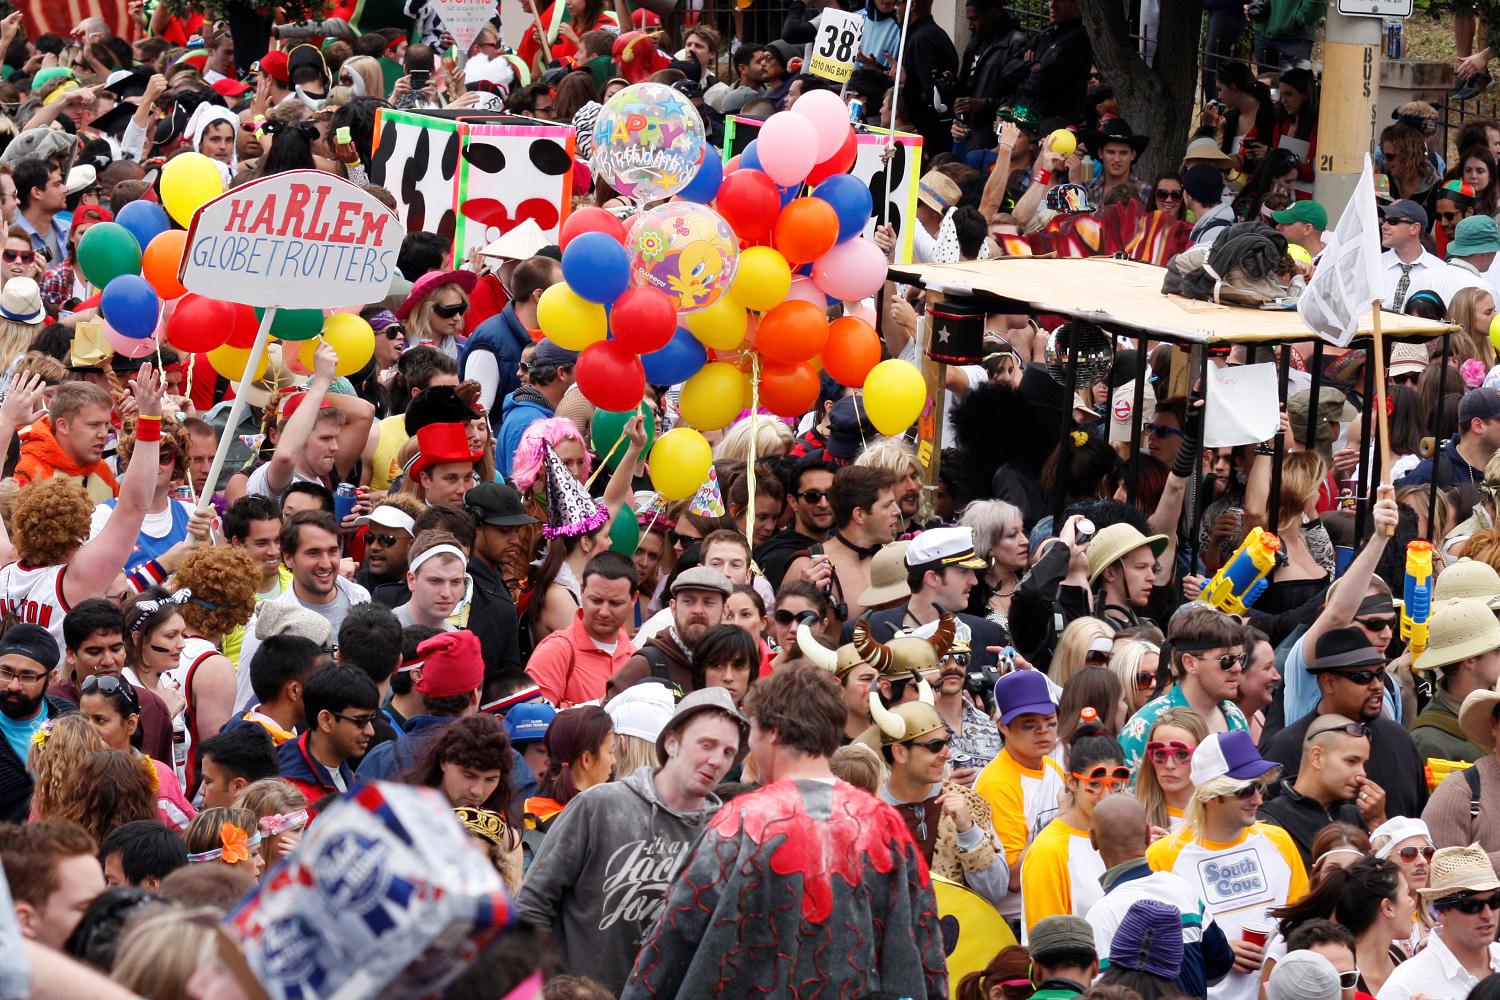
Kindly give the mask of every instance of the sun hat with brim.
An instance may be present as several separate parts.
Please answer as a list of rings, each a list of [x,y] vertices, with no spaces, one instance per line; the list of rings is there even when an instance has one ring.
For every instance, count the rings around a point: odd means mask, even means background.
[[[1124,558],[1131,552],[1143,546],[1150,546],[1154,557],[1161,558],[1170,542],[1164,534],[1145,536],[1130,523],[1120,522],[1099,530],[1089,546],[1087,555],[1090,586],[1105,569]]]
[[[45,317],[40,289],[36,281],[28,277],[19,276],[9,279],[0,291],[0,316],[9,321],[31,325],[41,324]]]
[[[1210,138],[1196,138],[1189,143],[1183,157],[1184,168],[1188,161],[1197,160],[1223,167],[1229,168],[1237,166],[1236,162],[1220,148],[1216,141]]]
[[[1420,374],[1428,367],[1428,353],[1426,345],[1399,343],[1392,345],[1387,371],[1389,376],[1393,378],[1403,375]]]
[[[857,598],[861,606],[868,608],[899,600],[904,601],[911,596],[905,564],[905,555],[910,541],[902,540],[885,545],[872,557],[870,569],[870,584]]]
[[[1262,758],[1248,732],[1242,730],[1228,733],[1212,733],[1194,749],[1190,766],[1191,781],[1197,787],[1217,778],[1226,777],[1239,781],[1254,781],[1279,767],[1277,763]]]
[[[479,277],[474,272],[459,270],[457,271],[431,272],[417,279],[406,299],[396,311],[397,317],[404,323],[415,306],[440,287],[450,284],[457,284],[466,296],[472,293]]]
[[[1481,600],[1492,610],[1500,608],[1500,573],[1486,562],[1465,557],[1446,567],[1438,577],[1431,596],[1434,606],[1449,600],[1461,598]]]
[[[1484,601],[1471,598],[1459,598],[1445,601],[1433,608],[1428,625],[1428,645],[1415,659],[1412,665],[1414,670],[1427,671],[1458,663],[1500,648],[1500,622]]]
[[[1500,878],[1496,877],[1495,869],[1484,849],[1476,843],[1466,846],[1441,848],[1435,854],[1430,864],[1428,885],[1418,891],[1424,900],[1432,901],[1467,892],[1483,892],[1500,888]]]
[[[1354,625],[1329,630],[1318,637],[1311,650],[1307,650],[1307,672],[1312,673],[1346,670],[1369,666],[1385,666],[1384,656],[1374,648],[1363,631]]]
[[[1496,709],[1500,706],[1500,684],[1494,688],[1472,691],[1464,699],[1458,713],[1459,725],[1465,736],[1473,743],[1487,752],[1495,750],[1492,732]]]
[[[749,720],[735,705],[728,689],[721,687],[709,687],[689,693],[678,704],[676,710],[661,729],[655,740],[658,758],[662,764],[666,764],[668,757],[665,744],[666,737],[681,730],[697,715],[711,711],[723,713],[735,721],[740,731],[740,740],[735,762],[742,760],[747,751],[750,728]]]
[[[1351,349],[1333,360],[1325,367],[1325,376],[1332,381],[1347,382],[1352,380],[1356,372],[1362,368],[1367,360],[1366,350],[1360,349]],[[1305,418],[1303,424],[1305,434]]]
[[[957,204],[961,197],[961,192],[956,182],[946,175],[935,171],[929,171],[921,177],[918,187],[918,201],[932,210],[941,214],[946,212]]]
[[[1466,256],[1500,251],[1500,228],[1491,215],[1481,214],[1462,219],[1456,225],[1453,239],[1448,245],[1447,251],[1450,256]]]

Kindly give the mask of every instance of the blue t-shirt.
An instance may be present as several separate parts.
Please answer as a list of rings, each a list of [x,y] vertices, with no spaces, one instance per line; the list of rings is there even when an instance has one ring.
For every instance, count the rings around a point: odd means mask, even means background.
[[[0,733],[3,733],[12,750],[24,766],[27,760],[33,735],[51,718],[51,704],[44,698],[39,711],[35,717],[27,720],[15,720],[0,711]]]

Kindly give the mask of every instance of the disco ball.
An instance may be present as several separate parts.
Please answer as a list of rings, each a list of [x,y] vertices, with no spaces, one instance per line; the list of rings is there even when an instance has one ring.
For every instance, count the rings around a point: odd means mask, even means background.
[[[1113,350],[1109,336],[1097,325],[1080,321],[1072,321],[1061,325],[1049,334],[1046,345],[1044,363],[1047,370],[1058,383],[1066,386],[1070,359],[1070,344],[1072,327],[1076,326],[1078,330],[1077,363],[1077,378],[1075,389],[1081,390],[1092,386],[1104,380],[1113,364]]]

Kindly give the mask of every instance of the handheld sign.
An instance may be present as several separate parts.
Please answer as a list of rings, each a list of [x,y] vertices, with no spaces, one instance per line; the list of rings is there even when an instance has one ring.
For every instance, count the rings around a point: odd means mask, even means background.
[[[811,74],[842,84],[848,81],[852,75],[862,33],[863,21],[859,14],[828,6],[819,14],[817,31],[808,68]]]
[[[236,187],[203,205],[193,216],[178,280],[190,291],[213,299],[266,308],[328,308],[365,305],[388,295],[404,230],[395,214],[359,187],[330,173],[314,170],[297,170],[274,175]]]
[[[496,16],[498,4],[494,0],[434,0],[433,5],[445,29],[451,34],[459,49],[466,52],[474,43],[483,27]]]

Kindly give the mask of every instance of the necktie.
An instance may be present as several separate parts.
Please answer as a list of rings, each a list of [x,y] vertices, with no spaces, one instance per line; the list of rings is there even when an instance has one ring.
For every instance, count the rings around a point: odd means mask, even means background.
[[[1414,263],[1410,264],[1397,262],[1403,272],[1396,286],[1392,311],[1400,311],[1410,285],[1410,274],[1415,265]]]

